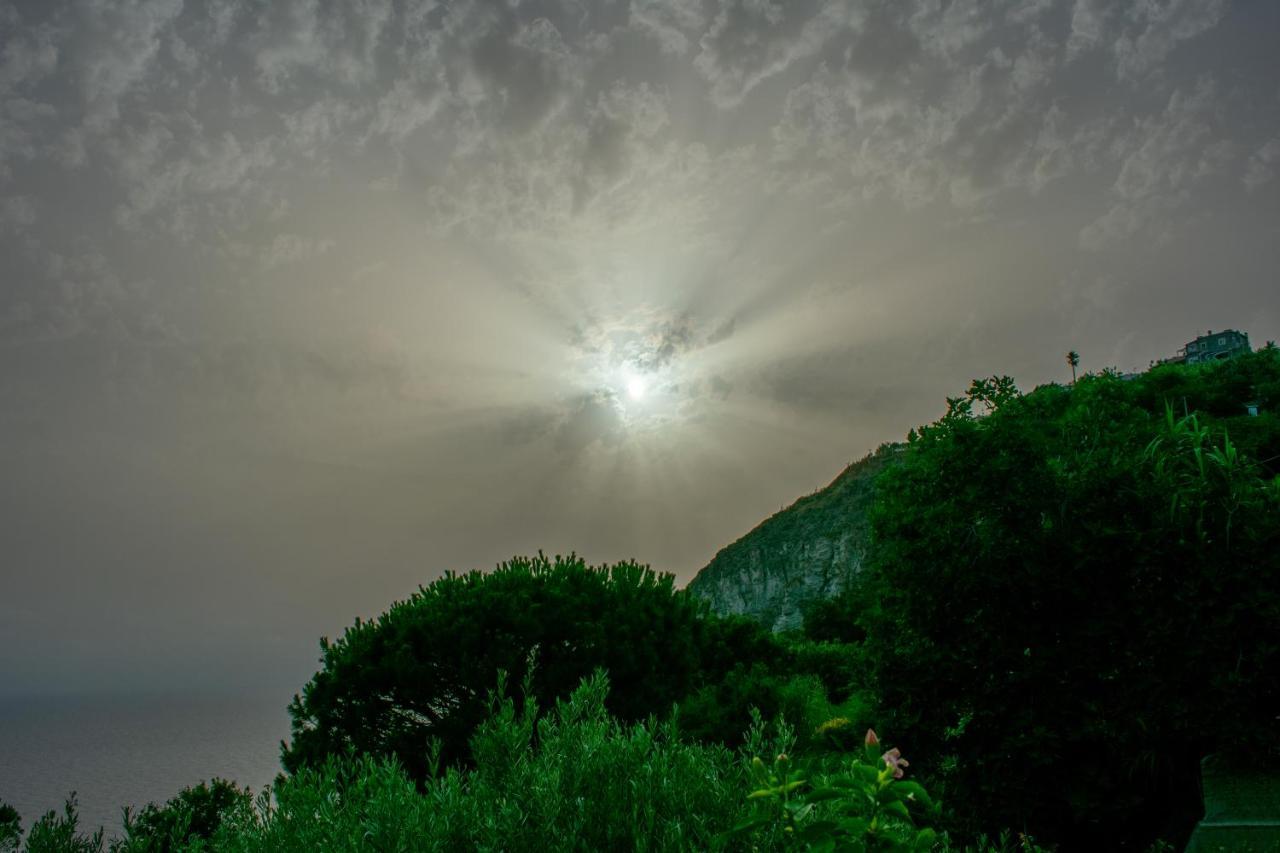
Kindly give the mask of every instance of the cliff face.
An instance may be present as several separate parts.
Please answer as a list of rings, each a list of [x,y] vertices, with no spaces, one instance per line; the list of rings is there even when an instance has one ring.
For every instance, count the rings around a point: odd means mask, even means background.
[[[867,514],[874,497],[874,480],[896,454],[894,446],[886,445],[875,453],[847,467],[829,486],[792,504],[716,554],[688,585],[689,591],[708,600],[715,613],[745,615],[776,631],[800,628],[805,610],[812,601],[837,595],[861,568],[867,551],[869,532]]]

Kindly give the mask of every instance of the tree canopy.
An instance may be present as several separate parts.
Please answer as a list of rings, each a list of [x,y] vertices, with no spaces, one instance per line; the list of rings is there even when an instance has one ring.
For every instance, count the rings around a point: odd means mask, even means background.
[[[1002,381],[977,383],[936,423],[913,432],[905,453],[878,483],[871,567],[860,590],[866,646],[886,724],[951,771],[939,776],[955,814],[977,816],[985,826],[1028,828],[1048,840],[1113,847],[1122,840],[1185,832],[1189,827],[1162,825],[1170,814],[1185,822],[1198,816],[1198,760],[1209,752],[1225,750],[1255,758],[1274,748],[1280,693],[1280,481],[1276,477],[1280,424],[1274,415],[1245,416],[1245,401],[1261,400],[1271,412],[1280,400],[1280,357],[1267,350],[1232,362],[1199,368],[1159,368],[1131,382],[1113,374],[1082,376],[1073,387],[1047,386],[1021,397]],[[986,415],[974,415],[973,403],[986,403]]]
[[[539,557],[514,559],[487,573],[447,574],[371,621],[357,621],[337,642],[322,641],[322,667],[291,704],[292,742],[283,746],[283,763],[291,772],[348,751],[397,756],[416,779],[428,774],[428,740],[438,739],[445,763],[466,761],[470,736],[487,712],[486,697],[500,669],[519,682],[532,669],[533,698],[546,707],[565,696],[590,672],[603,667],[614,685],[608,700],[609,711],[625,722],[668,713],[673,703],[742,660],[766,656],[773,642],[754,624],[710,617],[703,602],[675,588],[673,578],[631,561],[593,568],[577,557]]]

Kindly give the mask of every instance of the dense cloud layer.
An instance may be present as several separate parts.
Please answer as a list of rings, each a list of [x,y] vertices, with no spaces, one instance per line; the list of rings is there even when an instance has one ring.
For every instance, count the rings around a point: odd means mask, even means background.
[[[311,665],[313,640],[447,570],[486,566],[515,552],[577,550],[594,560],[635,557],[688,578],[719,547],[868,449],[937,414],[943,398],[975,376],[1007,371],[1026,386],[1064,378],[1063,351],[1079,349],[1086,369],[1143,367],[1205,328],[1243,327],[1259,344],[1280,328],[1275,279],[1280,250],[1280,6],[1222,0],[978,2],[974,0],[520,2],[160,0],[0,1],[0,582],[0,685],[16,690],[122,683],[299,679]]]

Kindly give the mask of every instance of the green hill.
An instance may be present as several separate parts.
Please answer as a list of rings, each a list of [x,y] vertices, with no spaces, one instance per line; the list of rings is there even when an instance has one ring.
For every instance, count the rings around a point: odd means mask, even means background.
[[[815,601],[836,596],[866,563],[870,538],[868,514],[875,497],[874,480],[905,449],[903,444],[886,444],[865,458],[848,466],[831,484],[771,516],[741,538],[720,550],[687,586],[691,592],[708,601],[715,613],[745,615],[776,632],[800,628],[806,608]],[[1122,380],[1123,394],[1158,417],[1167,403],[1182,411],[1197,411],[1210,423],[1230,426],[1232,438],[1274,475],[1278,450],[1271,444],[1276,422],[1274,408],[1280,392],[1277,386],[1274,348],[1228,361],[1191,366],[1165,365],[1140,375],[1111,376]],[[1261,417],[1247,417],[1249,404],[1262,404]],[[1061,386],[1044,386],[1047,393]]]
[[[899,452],[901,445],[885,445],[872,454],[848,466],[830,485],[793,503],[717,553],[689,584],[688,590],[708,601],[716,613],[745,615],[776,631],[795,629],[801,626],[805,610],[812,602],[838,594],[859,571],[865,559],[869,532],[867,512],[874,498],[874,480]]]

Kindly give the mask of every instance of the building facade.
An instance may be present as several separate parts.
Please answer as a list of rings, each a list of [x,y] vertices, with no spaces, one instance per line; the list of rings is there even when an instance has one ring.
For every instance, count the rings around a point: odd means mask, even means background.
[[[1189,364],[1194,364],[1227,359],[1243,354],[1252,352],[1247,333],[1234,330],[1225,330],[1217,332],[1210,331],[1185,345],[1173,361]]]

